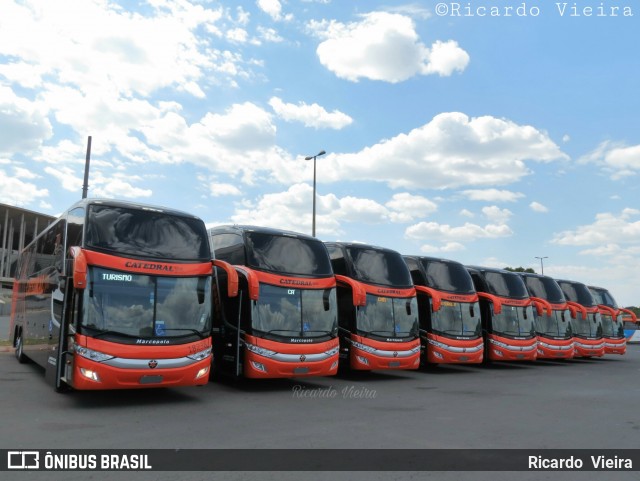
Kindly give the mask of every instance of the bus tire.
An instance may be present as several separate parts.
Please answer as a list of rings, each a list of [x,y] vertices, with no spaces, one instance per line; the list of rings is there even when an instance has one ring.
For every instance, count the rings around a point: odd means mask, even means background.
[[[24,364],[28,362],[28,358],[25,356],[24,352],[22,334],[21,330],[19,330],[15,342],[15,356],[19,363]]]

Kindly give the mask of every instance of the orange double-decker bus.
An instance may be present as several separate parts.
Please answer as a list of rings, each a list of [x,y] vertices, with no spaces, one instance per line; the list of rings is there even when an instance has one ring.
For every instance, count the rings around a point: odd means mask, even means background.
[[[540,313],[535,309],[536,318],[535,325],[538,338],[537,353],[537,359],[571,359],[574,355],[574,343],[571,325],[571,319],[576,317],[576,308],[568,304],[560,287],[554,279],[548,276],[530,273],[519,273],[522,277],[532,300],[541,304],[546,308]]]
[[[326,248],[322,242],[313,237],[293,232],[263,227],[234,225],[216,227],[209,230],[210,242],[214,258],[233,265],[239,277],[239,294],[235,297],[227,296],[229,276],[221,270],[215,293],[214,303],[220,315],[214,317],[213,340],[216,357],[215,368],[222,373],[250,378],[282,378],[335,375],[338,369],[338,340],[336,282]]]
[[[159,207],[110,200],[84,199],[70,208],[27,246],[21,253],[14,288],[11,329],[16,356],[21,363],[29,359],[44,367],[46,377],[58,391],[70,388],[85,390],[201,385],[208,382],[212,356],[211,339],[211,292],[212,266],[206,229],[202,220],[186,213]]]
[[[572,331],[574,338],[574,357],[602,357],[605,352],[605,343],[603,337],[602,317],[599,309],[588,287],[584,284],[579,282],[567,280],[556,280],[563,292],[569,305],[577,308],[576,318],[572,320]]]
[[[537,335],[535,329],[535,317],[533,313],[533,304],[522,278],[516,273],[500,269],[477,266],[467,266],[477,292],[480,298],[480,306],[485,347],[484,358],[485,362],[494,361],[530,361],[537,359]],[[543,308],[537,305],[538,310]]]
[[[616,354],[625,355],[627,342],[624,330],[625,314],[628,316],[629,322],[637,322],[637,318],[634,312],[624,308],[620,308],[613,297],[607,289],[600,287],[592,286],[588,286],[590,291],[598,305],[602,320],[605,354]]]
[[[344,367],[359,370],[418,369],[420,364],[420,343],[418,329],[418,308],[415,289],[412,283],[410,273],[400,254],[390,249],[358,243],[326,242],[338,286],[338,316],[340,340],[340,361]]]
[[[413,282],[417,291],[423,363],[438,364],[445,363],[480,363],[483,359],[484,348],[479,300],[471,276],[463,264],[451,260],[422,256],[403,256],[404,260],[410,270]]]

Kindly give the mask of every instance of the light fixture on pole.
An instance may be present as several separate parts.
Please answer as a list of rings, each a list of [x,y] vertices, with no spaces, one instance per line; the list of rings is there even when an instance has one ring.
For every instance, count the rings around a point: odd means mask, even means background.
[[[316,158],[327,153],[323,150],[322,150],[315,155],[305,157],[305,160],[309,160],[313,159],[313,203],[312,224],[312,236],[315,237],[316,227]]]
[[[544,275],[543,259],[549,258],[547,257],[549,256],[538,257],[540,256],[535,256],[536,259],[540,259],[541,269],[541,275]]]

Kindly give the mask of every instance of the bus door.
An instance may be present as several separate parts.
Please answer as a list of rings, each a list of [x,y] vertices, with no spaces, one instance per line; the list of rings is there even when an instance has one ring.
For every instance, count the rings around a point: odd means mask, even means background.
[[[212,343],[214,353],[212,375],[219,373],[231,374],[237,377],[243,374],[243,359],[242,338],[244,334],[246,321],[242,321],[250,311],[249,297],[247,294],[249,290],[250,275],[241,269],[231,265],[227,262],[216,259],[212,261],[214,267],[215,291],[212,297],[214,304],[214,321],[212,325],[213,338]]]
[[[50,320],[47,335],[47,353],[45,369],[45,379],[53,386],[56,391],[60,392],[73,385],[72,377],[74,354],[69,352],[69,347],[72,343],[71,337],[75,334],[78,311],[78,301],[80,294],[86,286],[86,276],[87,270],[84,255],[79,247],[72,247],[69,251],[69,258],[66,271],[73,274],[67,277],[61,277],[58,283],[52,287]]]

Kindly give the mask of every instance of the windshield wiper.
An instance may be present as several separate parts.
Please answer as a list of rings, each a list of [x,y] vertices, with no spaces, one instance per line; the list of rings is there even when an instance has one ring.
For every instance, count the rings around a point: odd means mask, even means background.
[[[192,328],[165,328],[162,330],[167,331],[187,331],[193,333],[197,335],[202,339],[203,339],[207,336],[200,331],[197,330]],[[162,336],[157,336],[160,337],[164,337]]]
[[[271,331],[267,331],[266,334],[280,333],[293,333],[293,335],[295,335],[299,334],[300,331],[296,330],[269,330]],[[290,334],[286,334],[288,335]]]
[[[116,335],[131,338],[137,338],[141,336],[133,335],[129,334],[118,331],[106,329],[99,329],[95,327],[89,326],[82,326],[83,328],[92,330],[97,331],[92,337],[97,338],[102,337],[106,335]]]
[[[395,337],[396,335],[397,334],[393,331],[368,331],[369,334],[372,334],[380,336],[389,337]]]

